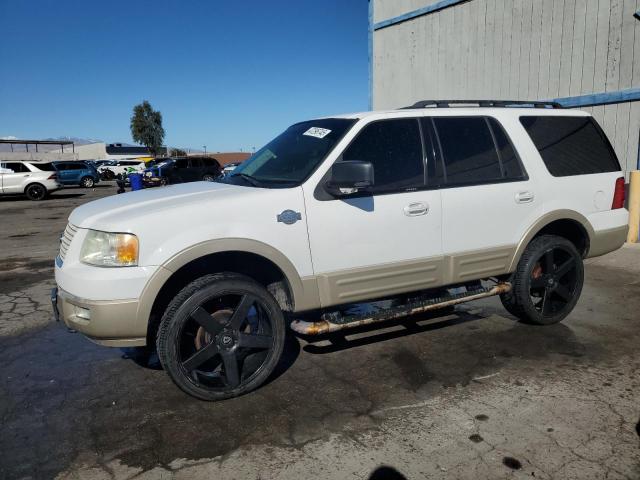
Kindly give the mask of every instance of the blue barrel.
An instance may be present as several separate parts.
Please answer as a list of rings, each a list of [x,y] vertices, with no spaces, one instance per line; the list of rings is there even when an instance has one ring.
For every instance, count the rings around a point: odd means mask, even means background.
[[[128,177],[130,181],[131,189],[133,191],[139,190],[143,189],[143,180],[142,182],[143,177],[142,174],[138,173],[133,173],[128,175]]]

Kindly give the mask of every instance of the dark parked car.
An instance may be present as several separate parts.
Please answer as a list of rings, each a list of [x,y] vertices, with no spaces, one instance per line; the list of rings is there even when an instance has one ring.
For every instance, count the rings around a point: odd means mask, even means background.
[[[89,189],[99,182],[99,174],[95,167],[91,164],[81,161],[57,161],[51,163],[57,172],[58,177],[58,181],[64,185],[78,185]]]
[[[143,178],[145,186],[151,186],[198,181],[212,181],[220,175],[221,168],[219,164],[215,159],[207,157],[176,157],[160,160],[153,166],[145,170]]]

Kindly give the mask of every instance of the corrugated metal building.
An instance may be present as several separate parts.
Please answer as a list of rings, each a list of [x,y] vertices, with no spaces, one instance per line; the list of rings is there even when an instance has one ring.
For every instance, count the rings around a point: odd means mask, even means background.
[[[640,23],[640,0],[370,0],[370,102],[373,109],[395,108],[409,105],[420,99],[558,99],[564,106],[576,106],[592,112],[606,131],[626,172],[638,168],[640,119]]]

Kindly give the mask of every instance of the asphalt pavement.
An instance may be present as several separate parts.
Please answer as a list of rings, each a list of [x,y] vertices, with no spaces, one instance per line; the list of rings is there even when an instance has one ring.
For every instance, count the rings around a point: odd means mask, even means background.
[[[388,479],[449,478],[640,479],[640,437],[636,430],[640,415],[640,248],[635,245],[587,262],[585,289],[575,311],[560,325],[539,327],[522,324],[503,310],[496,297],[460,307],[451,316],[410,318],[373,330],[360,330],[346,337],[329,337],[313,343],[291,335],[277,373],[263,388],[242,397],[217,403],[205,403],[186,396],[172,384],[154,357],[139,356],[138,351],[102,348],[52,322],[48,297],[59,236],[73,207],[116,192],[115,186],[102,184],[94,189],[64,189],[43,202],[1,198],[0,210],[0,479],[124,479],[275,478]]]

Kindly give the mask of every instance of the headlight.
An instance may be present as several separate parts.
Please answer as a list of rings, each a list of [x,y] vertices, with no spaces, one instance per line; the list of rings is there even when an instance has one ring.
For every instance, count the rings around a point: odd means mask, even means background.
[[[80,257],[81,262],[92,265],[106,267],[136,266],[138,261],[138,240],[135,235],[126,233],[112,233],[93,230],[89,230],[82,247]]]

